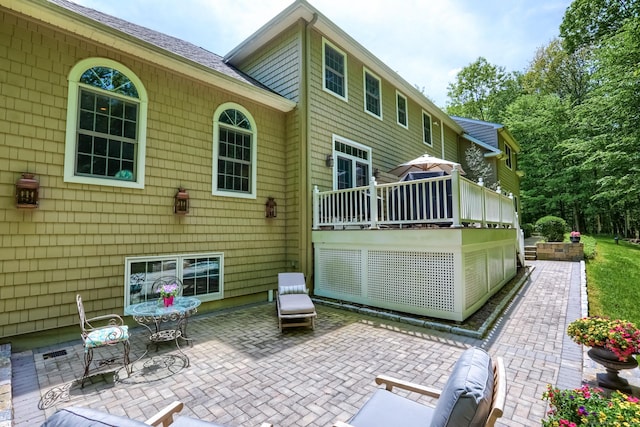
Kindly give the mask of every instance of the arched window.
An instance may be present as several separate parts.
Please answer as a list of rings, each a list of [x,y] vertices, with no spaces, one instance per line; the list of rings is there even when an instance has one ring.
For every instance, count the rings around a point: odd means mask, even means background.
[[[123,65],[111,60],[102,58],[90,58],[79,62],[70,72],[65,155],[65,181],[70,182],[136,188],[144,188],[144,166],[146,135],[147,97],[143,84],[132,71]]]
[[[254,120],[247,110],[237,104],[227,103],[219,106],[214,115],[213,181],[213,194],[223,195],[235,197],[256,198],[256,126]]]

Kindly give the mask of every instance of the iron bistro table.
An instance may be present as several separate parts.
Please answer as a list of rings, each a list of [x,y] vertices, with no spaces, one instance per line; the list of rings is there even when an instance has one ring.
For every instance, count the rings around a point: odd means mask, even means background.
[[[168,307],[163,306],[162,300],[153,300],[128,306],[128,311],[136,322],[149,330],[149,342],[147,349],[140,359],[146,355],[148,351],[148,346],[152,344],[158,344],[162,342],[175,341],[177,349],[185,357],[187,366],[189,366],[189,358],[183,353],[178,341],[179,339],[190,340],[187,336],[186,330],[189,317],[197,312],[197,307],[202,303],[197,297],[176,297],[172,305]],[[162,325],[166,323],[174,326],[163,329]]]

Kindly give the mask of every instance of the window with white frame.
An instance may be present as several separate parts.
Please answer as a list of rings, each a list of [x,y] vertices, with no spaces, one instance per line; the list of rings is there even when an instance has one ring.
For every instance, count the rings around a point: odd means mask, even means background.
[[[207,253],[205,254],[173,255],[142,257],[126,257],[125,262],[125,314],[128,314],[127,307],[133,304],[158,299],[159,295],[154,294],[152,288],[156,280],[166,278],[179,278],[183,285],[182,296],[197,296],[203,301],[219,299],[223,298],[223,253]]]
[[[345,189],[365,186],[369,184],[371,167],[371,148],[335,135],[333,139],[335,164],[334,169],[334,189]]]
[[[69,75],[64,176],[65,182],[71,182],[133,188],[144,188],[146,137],[147,97],[143,84],[129,68],[112,60],[101,58],[91,58],[81,61],[73,67]]]
[[[347,59],[346,54],[328,41],[323,38],[323,89],[336,96],[346,101],[348,99],[347,92]]]
[[[256,148],[256,125],[250,113],[240,105],[233,103],[225,103],[219,107],[214,114],[213,185],[212,194],[248,198],[256,198],[256,161],[257,157]]]
[[[512,169],[512,152],[511,147],[507,144],[505,142],[505,160],[506,166],[510,169]]]
[[[428,145],[432,146],[432,120],[431,115],[423,111],[423,142]]]
[[[399,92],[396,92],[396,99],[397,119],[397,123],[401,126],[408,128],[408,120],[407,99],[404,95]]]
[[[381,80],[369,71],[365,69],[363,70],[364,92],[364,101],[365,111],[382,120],[382,111],[381,107],[382,103],[381,96]]]

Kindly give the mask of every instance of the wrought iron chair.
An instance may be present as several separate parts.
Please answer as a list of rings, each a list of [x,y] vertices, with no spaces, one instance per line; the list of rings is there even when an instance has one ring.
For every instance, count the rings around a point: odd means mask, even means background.
[[[80,321],[81,333],[84,349],[84,371],[81,382],[81,388],[83,388],[85,381],[89,375],[90,367],[93,357],[93,350],[96,348],[115,345],[122,343],[124,348],[123,364],[128,376],[131,374],[131,367],[129,357],[130,348],[128,326],[124,324],[123,319],[116,314],[110,314],[87,319],[85,312],[81,296],[78,294],[76,298]],[[112,359],[104,364],[112,363]],[[101,324],[103,326],[95,326]]]

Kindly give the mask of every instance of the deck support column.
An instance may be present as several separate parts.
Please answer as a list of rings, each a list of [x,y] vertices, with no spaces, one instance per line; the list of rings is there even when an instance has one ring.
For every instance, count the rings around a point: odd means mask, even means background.
[[[460,217],[460,203],[461,199],[460,194],[460,167],[457,163],[456,165],[454,165],[451,173],[452,185],[452,223],[451,228],[462,228]]]

